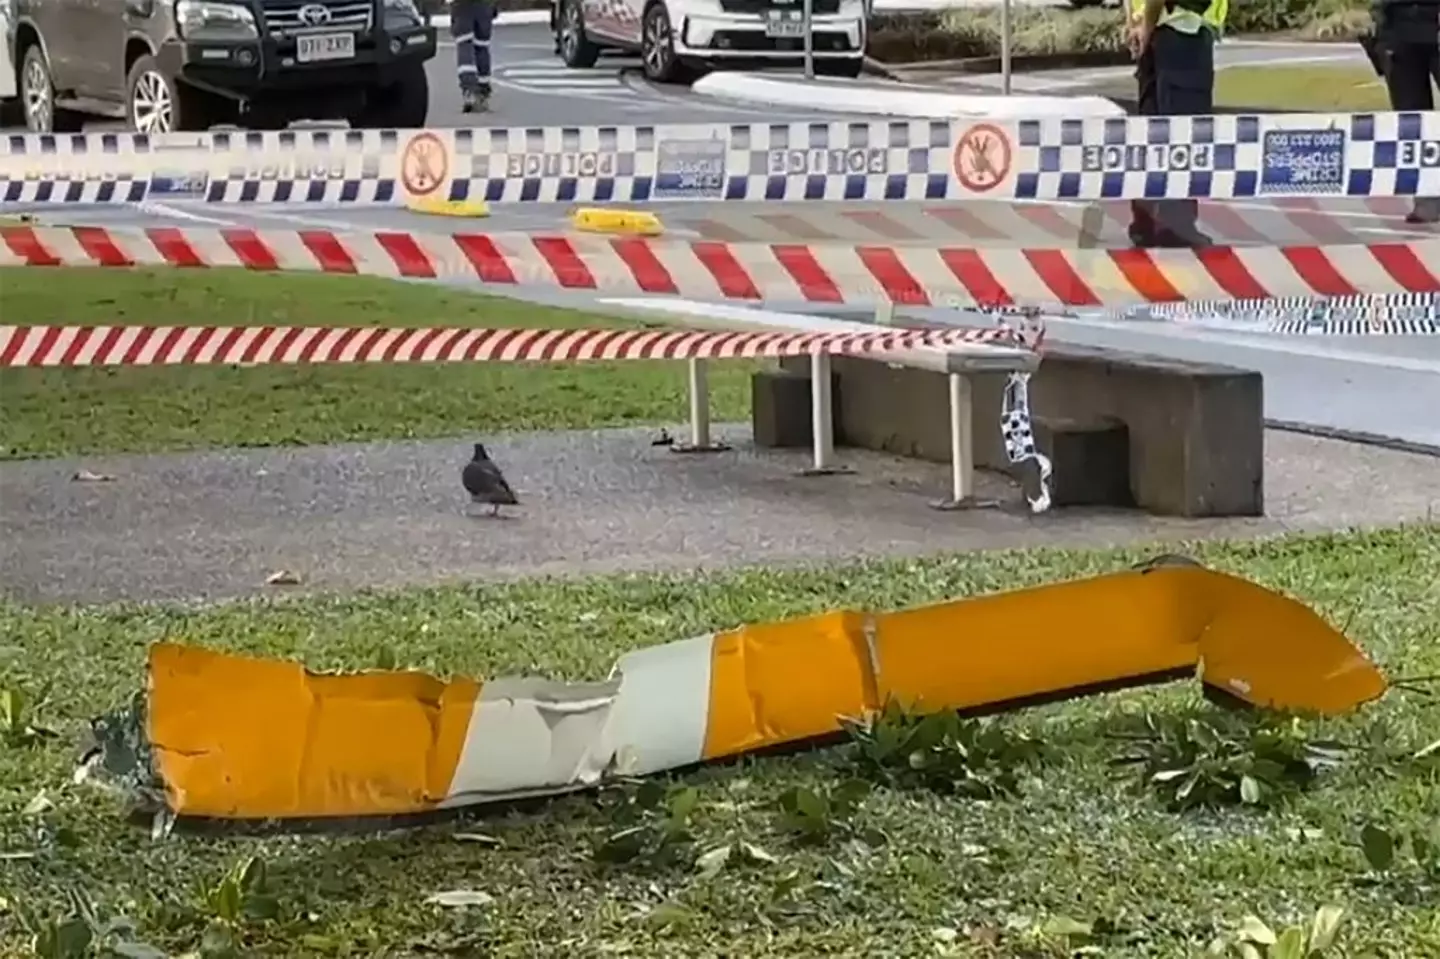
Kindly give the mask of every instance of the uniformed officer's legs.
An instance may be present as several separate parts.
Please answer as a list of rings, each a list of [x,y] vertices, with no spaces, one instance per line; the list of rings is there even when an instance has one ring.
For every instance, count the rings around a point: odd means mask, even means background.
[[[1159,116],[1154,51],[1151,45],[1141,52],[1136,65],[1137,97],[1137,112],[1144,116]],[[1135,200],[1131,202],[1132,217],[1129,232],[1130,241],[1137,246],[1153,245],[1158,231],[1152,202],[1142,200]]]
[[[1155,59],[1157,113],[1166,116],[1207,115],[1213,113],[1214,63],[1214,36],[1207,28],[1191,34],[1162,25],[1155,32],[1151,43]],[[1192,199],[1157,201],[1154,215],[1158,228],[1157,242],[1169,246],[1209,246],[1212,241],[1198,229],[1198,202]]]
[[[1386,82],[1393,109],[1397,111],[1430,111],[1434,109],[1434,98],[1432,80],[1440,69],[1440,49],[1434,42],[1405,42],[1399,39],[1390,46]],[[1406,218],[1411,223],[1440,223],[1440,198],[1416,198],[1412,211]]]
[[[493,0],[455,0],[451,9],[451,29],[456,45],[457,73],[465,112],[487,109],[489,104],[491,67],[490,44],[495,10]]]

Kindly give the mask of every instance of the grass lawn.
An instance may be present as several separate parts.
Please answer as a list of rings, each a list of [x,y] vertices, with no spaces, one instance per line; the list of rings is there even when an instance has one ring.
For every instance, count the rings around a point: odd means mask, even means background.
[[[140,688],[144,646],[163,637],[303,659],[316,668],[370,667],[392,652],[399,664],[441,671],[596,678],[624,649],[842,604],[888,608],[1111,570],[1139,558],[1137,553],[1037,551],[879,562],[822,569],[526,583],[191,609],[31,609],[0,605],[0,688],[32,690],[52,682],[53,698],[35,718],[58,728],[59,738],[0,750],[0,876],[0,955],[24,954],[18,909],[60,916],[67,889],[83,887],[106,915],[130,917],[144,938],[169,950],[193,949],[214,909],[203,896],[242,856],[262,856],[279,918],[241,922],[249,955],[688,956],[771,957],[1069,956],[1082,939],[1062,940],[1062,917],[1094,927],[1101,956],[1189,957],[1210,937],[1253,913],[1271,922],[1296,921],[1329,902],[1347,908],[1346,955],[1411,959],[1440,953],[1440,869],[1427,881],[1413,865],[1370,876],[1356,841],[1365,822],[1420,827],[1440,821],[1440,767],[1395,758],[1440,736],[1440,704],[1417,694],[1394,693],[1354,717],[1304,727],[1358,746],[1310,789],[1272,809],[1173,813],[1109,762],[1123,746],[1106,735],[1145,710],[1169,725],[1214,714],[1189,683],[1032,710],[1012,721],[1051,747],[1051,758],[1022,774],[1019,795],[983,801],[878,786],[833,836],[807,846],[781,833],[772,807],[778,794],[798,784],[825,789],[847,776],[848,747],[701,771],[685,781],[697,791],[698,850],[745,839],[776,859],[708,874],[689,865],[598,865],[591,850],[616,820],[594,796],[573,797],[482,821],[387,835],[223,838],[181,834],[159,842],[122,821],[116,801],[68,782],[83,721]],[[1302,597],[1349,631],[1394,677],[1440,673],[1440,528],[1419,526],[1397,531],[1196,547],[1199,558]],[[455,890],[484,892],[489,904],[459,909],[425,903],[432,893]],[[851,829],[883,833],[875,846],[844,838]]]
[[[611,426],[683,419],[686,414],[686,373],[682,363],[633,362],[560,365],[516,364],[4,370],[0,398],[0,458],[27,458],[103,452],[147,452],[223,446],[303,445],[342,441]],[[449,287],[373,278],[215,270],[206,271],[0,268],[0,322],[38,324],[248,325],[252,324],[537,327],[553,328],[634,326],[633,322],[468,293]],[[720,421],[748,416],[748,375],[755,365],[738,362],[718,365],[711,375],[713,414]]]
[[[1384,82],[1367,66],[1331,66],[1310,64],[1290,66],[1240,66],[1218,70],[1214,95],[1217,107],[1236,107],[1323,112],[1352,112],[1390,109]]]

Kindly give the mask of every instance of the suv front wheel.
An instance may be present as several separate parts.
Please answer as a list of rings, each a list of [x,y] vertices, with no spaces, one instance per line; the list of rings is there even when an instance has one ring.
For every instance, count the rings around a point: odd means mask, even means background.
[[[190,89],[165,73],[150,55],[142,55],[133,64],[127,76],[127,118],[129,127],[133,132],[150,134],[183,131],[202,131],[208,129],[216,119],[207,108],[206,97],[202,92]]]
[[[47,59],[40,45],[36,42],[25,50],[18,86],[27,129],[34,133],[63,133],[80,132],[83,127],[84,116],[55,106],[54,84]]]
[[[572,68],[589,68],[595,66],[600,54],[600,48],[593,43],[586,34],[581,0],[561,0],[558,36],[559,52],[566,66]]]
[[[647,79],[659,83],[682,82],[686,79],[688,72],[678,60],[675,53],[673,28],[665,3],[661,0],[655,0],[645,11],[642,22],[641,55],[644,73]]]

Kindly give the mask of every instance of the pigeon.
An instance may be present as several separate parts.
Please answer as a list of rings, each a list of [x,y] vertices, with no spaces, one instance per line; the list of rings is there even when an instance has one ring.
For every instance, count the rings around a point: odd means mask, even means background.
[[[474,447],[473,457],[462,469],[462,485],[470,495],[472,503],[487,505],[491,507],[489,515],[498,515],[501,505],[518,505],[518,500],[499,468],[488,456],[483,444],[476,443]]]

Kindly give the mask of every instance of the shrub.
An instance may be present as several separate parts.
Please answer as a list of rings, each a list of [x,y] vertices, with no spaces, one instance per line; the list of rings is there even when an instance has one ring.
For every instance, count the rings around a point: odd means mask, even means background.
[[[876,59],[893,62],[994,57],[1001,53],[1000,15],[997,7],[956,9],[937,13],[880,16],[872,22],[869,51]],[[1114,9],[1063,10],[1019,7],[1012,11],[1013,56],[1117,51],[1123,48],[1123,13]]]
[[[994,57],[1001,53],[1000,11],[998,6],[957,8],[938,12],[878,15],[871,22],[869,53],[877,59],[896,63],[932,60]],[[1124,9],[1113,8],[1062,9],[1018,6],[1012,10],[1013,56],[1115,52],[1123,50]],[[1226,30],[1232,34],[1298,32],[1313,39],[1334,40],[1354,39],[1370,28],[1370,0],[1237,0],[1230,11]]]
[[[1226,29],[1231,33],[1264,33],[1301,30],[1340,14],[1359,13],[1368,15],[1371,0],[1249,0],[1242,0],[1231,6]]]

